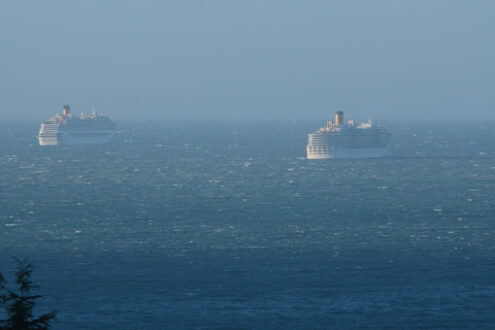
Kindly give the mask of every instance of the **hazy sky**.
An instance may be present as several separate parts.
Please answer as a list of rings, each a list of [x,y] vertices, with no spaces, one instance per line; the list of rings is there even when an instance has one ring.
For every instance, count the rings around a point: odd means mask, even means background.
[[[0,1],[0,118],[23,118],[44,119],[59,111],[63,104],[70,104],[74,112],[88,111],[91,106],[115,119],[236,118],[275,119],[326,118],[337,109],[345,110],[348,117],[396,118],[455,117],[495,118],[495,1],[454,0],[366,1],[266,1],[205,1],[90,1],[6,1]]]

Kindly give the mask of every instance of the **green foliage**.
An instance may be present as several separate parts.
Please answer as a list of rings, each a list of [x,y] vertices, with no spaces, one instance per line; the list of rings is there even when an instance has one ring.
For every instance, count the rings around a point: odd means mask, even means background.
[[[49,322],[56,317],[54,312],[44,314],[36,318],[33,317],[33,311],[36,300],[43,296],[30,294],[32,289],[39,288],[31,282],[32,265],[21,259],[14,258],[18,263],[15,276],[15,282],[18,288],[17,292],[9,290],[5,285],[7,283],[4,277],[0,272],[0,307],[4,307],[6,319],[0,319],[0,330],[28,330],[35,329],[44,330],[49,328]]]

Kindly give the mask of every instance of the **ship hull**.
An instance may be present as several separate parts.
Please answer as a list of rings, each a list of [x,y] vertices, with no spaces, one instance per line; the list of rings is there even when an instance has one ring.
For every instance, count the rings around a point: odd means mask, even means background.
[[[388,155],[390,148],[390,134],[382,129],[371,128],[357,129],[347,127],[331,132],[316,133],[308,134],[308,143],[306,149],[308,159],[323,159],[346,158],[380,158]]]
[[[312,150],[308,146],[307,151],[307,159],[347,159],[370,158],[379,158],[384,157],[388,155],[391,147],[379,148],[326,148],[319,148],[319,150]]]
[[[60,132],[53,134],[48,134],[42,135],[41,133],[38,137],[40,146],[74,145],[87,145],[104,144],[109,143],[115,133],[112,131],[94,131],[90,132],[84,131],[79,132]]]

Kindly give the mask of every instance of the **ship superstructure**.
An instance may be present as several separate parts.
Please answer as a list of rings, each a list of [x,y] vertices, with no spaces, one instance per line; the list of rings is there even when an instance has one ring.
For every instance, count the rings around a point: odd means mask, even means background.
[[[374,158],[386,156],[390,149],[391,134],[384,127],[376,126],[370,120],[359,125],[355,125],[353,120],[344,121],[344,112],[338,111],[335,116],[335,122],[331,121],[327,122],[326,127],[320,129],[314,133],[308,134],[307,155],[307,159],[349,158]]]
[[[48,120],[42,122],[38,136],[40,146],[76,144],[104,144],[109,142],[115,133],[114,129],[115,125],[109,118],[98,114],[94,111],[90,114],[86,114],[82,113],[81,116],[75,116],[71,114],[69,105],[64,105],[62,114],[58,114]]]

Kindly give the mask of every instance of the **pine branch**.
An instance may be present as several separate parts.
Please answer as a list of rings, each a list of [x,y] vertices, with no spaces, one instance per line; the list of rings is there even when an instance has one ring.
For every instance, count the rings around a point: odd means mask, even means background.
[[[0,329],[5,330],[11,330],[20,329],[27,330],[36,329],[45,330],[49,328],[49,322],[55,318],[55,312],[43,314],[36,318],[33,318],[33,310],[35,306],[35,301],[44,296],[38,295],[30,295],[31,290],[39,287],[32,283],[31,276],[33,268],[32,264],[26,262],[26,259],[13,258],[18,262],[15,277],[15,282],[18,287],[17,293],[8,289],[5,285],[6,281],[0,272],[0,305],[5,309],[7,320],[0,319]]]

